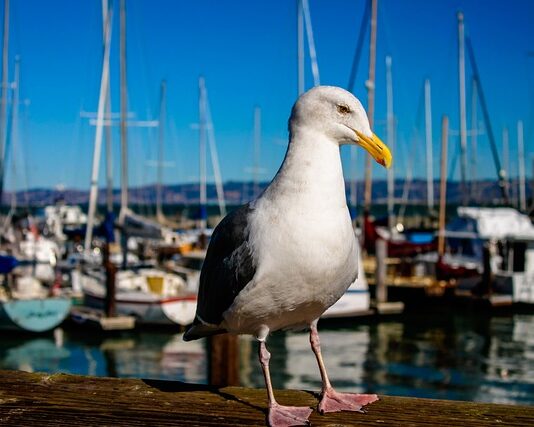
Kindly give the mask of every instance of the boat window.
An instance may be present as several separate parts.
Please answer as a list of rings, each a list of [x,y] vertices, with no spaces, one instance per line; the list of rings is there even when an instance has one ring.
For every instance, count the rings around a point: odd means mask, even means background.
[[[513,272],[521,272],[525,271],[525,258],[526,250],[527,246],[525,242],[515,242],[511,245],[513,245]]]
[[[476,239],[452,238],[448,238],[447,241],[450,253],[460,255],[474,257],[481,259],[481,252],[482,244],[480,240]]]

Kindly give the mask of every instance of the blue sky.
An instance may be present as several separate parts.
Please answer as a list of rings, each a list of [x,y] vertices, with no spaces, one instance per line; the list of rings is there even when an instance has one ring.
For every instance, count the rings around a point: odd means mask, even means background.
[[[198,120],[198,76],[205,76],[224,181],[252,177],[246,170],[253,164],[253,109],[258,104],[262,110],[262,180],[270,180],[282,161],[287,141],[287,118],[297,93],[296,42],[296,0],[253,1],[203,0],[195,1],[127,0],[128,75],[129,109],[140,119],[157,118],[160,79],[168,80],[168,122],[165,145],[166,159],[174,165],[164,170],[165,183],[192,182],[198,177],[198,132],[193,126]],[[504,125],[510,128],[511,175],[516,174],[516,120],[524,120],[527,156],[534,154],[533,127],[534,80],[534,46],[534,2],[527,0],[379,0],[375,130],[385,141],[385,55],[393,56],[394,109],[397,120],[396,176],[404,177],[408,157],[414,160],[414,176],[424,176],[424,140],[413,143],[414,134],[424,135],[421,97],[424,78],[431,78],[433,100],[434,169],[437,177],[441,115],[450,114],[451,127],[458,130],[456,11],[464,11],[467,35],[471,36],[499,148]],[[95,128],[79,115],[83,111],[96,111],[102,59],[101,1],[11,0],[10,41],[10,75],[12,79],[15,53],[21,55],[21,91],[20,136],[15,157],[16,174],[8,176],[8,188],[51,187],[59,184],[88,189]],[[364,8],[364,0],[309,0],[322,84],[346,86]],[[145,129],[130,129],[130,181],[133,186],[155,182],[156,171],[146,161],[156,159],[156,132]],[[118,4],[116,0],[112,42],[112,110],[119,110],[118,73]],[[495,176],[486,136],[479,137],[479,176],[491,178]],[[364,82],[367,77],[368,38],[355,85],[355,94],[367,105]],[[114,129],[114,149],[115,181],[118,186],[119,129]],[[356,171],[358,179],[363,176],[363,153],[360,149]],[[471,90],[471,67],[467,67],[468,104]],[[457,150],[457,137],[452,136],[450,158]],[[373,176],[383,179],[384,171],[376,165]],[[307,88],[313,84],[307,59]],[[343,157],[348,171],[348,149],[343,149]],[[532,160],[526,165],[530,175]]]

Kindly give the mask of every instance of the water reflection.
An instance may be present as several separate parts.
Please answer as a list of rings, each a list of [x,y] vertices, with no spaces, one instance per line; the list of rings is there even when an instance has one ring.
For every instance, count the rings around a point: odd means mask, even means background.
[[[2,350],[0,351],[1,363],[2,368],[7,369],[15,369],[29,372],[40,371],[60,370],[60,361],[68,358],[70,353],[66,348],[56,346],[52,339],[46,338],[37,338],[21,343],[15,343],[12,347],[7,343],[3,343]]]
[[[139,333],[132,333],[110,338],[102,338],[67,332],[61,340],[55,340],[51,337],[30,338],[26,337],[3,336],[0,348],[0,369],[18,369],[26,371],[57,372],[99,376],[132,377],[175,380],[202,383],[207,381],[207,360],[204,342],[185,343],[182,339],[182,335],[148,331]]]
[[[481,385],[474,399],[481,400],[487,395],[493,396],[491,401],[501,403],[515,403],[534,404],[534,316],[517,315],[513,317],[513,322],[506,321],[506,319],[495,318],[490,322],[491,333],[494,337],[491,341],[485,361],[485,380]]]
[[[116,377],[133,377],[159,379],[169,379],[197,383],[206,382],[206,374],[207,361],[205,349],[203,342],[184,343],[181,334],[169,336],[157,334],[140,334],[132,347],[128,348],[107,349],[108,359],[113,359],[113,363],[116,367]]]
[[[359,392],[376,392],[382,394],[534,405],[534,315],[522,315],[490,317],[440,313],[406,316],[401,319],[372,323],[347,323],[340,325],[320,325],[320,333],[325,361],[333,384],[340,390]],[[88,375],[165,379],[201,383],[207,382],[207,359],[204,341],[184,343],[181,334],[151,331],[136,332],[111,338],[95,338],[90,335],[69,331],[62,336],[29,338],[11,335],[2,336],[0,347],[0,368],[50,372],[64,372]],[[287,388],[319,390],[321,385],[319,373],[314,356],[309,347],[308,333],[275,333],[267,343],[272,354],[271,365],[273,383],[276,388]],[[240,339],[241,381],[243,386],[263,387],[263,377],[257,359],[257,344],[253,339],[244,336]]]
[[[507,317],[477,317],[442,313],[434,316],[412,315],[397,321],[365,324],[335,329],[320,328],[320,332],[323,354],[333,384],[339,389],[360,392],[376,392],[380,394],[501,403],[534,404],[534,315],[518,315]],[[307,333],[286,333],[272,336],[269,341],[274,386],[280,388],[295,388],[319,390],[321,385],[318,369],[309,345]],[[263,379],[253,350],[250,361],[251,385],[263,387]]]

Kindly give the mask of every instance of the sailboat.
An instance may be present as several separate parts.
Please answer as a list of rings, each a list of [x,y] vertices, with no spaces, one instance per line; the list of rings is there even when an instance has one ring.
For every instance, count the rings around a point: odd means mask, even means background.
[[[52,295],[49,289],[31,275],[23,274],[15,270],[19,265],[19,261],[12,256],[2,255],[0,259],[0,272],[3,276],[3,282],[0,286],[0,329],[5,330],[36,332],[45,332],[53,329],[62,323],[68,315],[71,304],[70,298]]]
[[[54,282],[53,266],[55,249],[52,241],[40,237],[35,229],[20,229],[12,234],[16,236],[26,235],[26,239],[14,239],[2,248],[4,255],[0,255],[0,273],[2,277],[0,285],[0,329],[33,332],[44,332],[53,329],[63,322],[69,312],[71,303],[69,298],[53,295],[53,287],[47,287],[47,278]],[[6,142],[13,142],[17,121],[20,59],[17,55],[15,70],[15,80],[12,86],[13,91],[11,113],[11,132],[6,132],[6,120],[8,77],[8,54],[7,50],[9,29],[9,0],[4,1],[4,27],[2,65],[2,87],[0,117],[0,179],[1,183],[0,194],[0,203],[2,198],[5,169],[5,151]],[[12,215],[8,215],[9,223],[4,224],[3,231],[4,237],[9,227],[13,231]],[[24,257],[30,265],[23,266]],[[11,254],[17,252],[17,258]]]
[[[192,289],[184,279],[170,271],[163,270],[150,263],[138,263],[134,265],[128,262],[129,245],[138,241],[131,238],[142,240],[163,240],[176,238],[176,233],[155,221],[149,220],[132,212],[128,205],[127,130],[126,45],[126,15],[125,0],[120,1],[120,80],[121,86],[120,95],[121,175],[121,207],[117,225],[121,233],[122,259],[120,270],[115,274],[114,287],[106,286],[106,276],[99,266],[87,266],[79,278],[84,295],[84,302],[87,306],[101,310],[105,307],[107,294],[111,293],[115,314],[135,317],[136,324],[174,324],[187,325],[193,321],[196,307],[196,289]],[[88,227],[85,243],[85,252],[90,252],[92,241],[92,228],[96,206],[96,201],[99,153],[103,133],[105,102],[109,85],[109,65],[111,22],[112,9],[107,10],[107,2],[104,0],[105,43],[95,142],[95,146]]]
[[[134,316],[138,325],[170,325],[174,324],[187,325],[194,319],[196,307],[196,294],[193,289],[188,288],[187,284],[181,277],[174,273],[168,273],[159,269],[142,267],[118,271],[116,277],[115,310],[118,315]],[[94,270],[85,274],[81,277],[85,305],[104,310],[106,296],[105,277],[101,270]]]
[[[518,290],[513,288],[522,287],[513,277],[513,271],[517,271],[527,275],[530,268],[528,262],[523,261],[522,267],[515,266],[509,257],[513,257],[514,250],[510,251],[510,247],[518,246],[514,242],[521,242],[521,251],[523,259],[528,258],[531,235],[534,230],[528,217],[513,208],[480,208],[467,206],[466,162],[466,142],[467,138],[465,96],[465,44],[473,71],[474,90],[482,110],[503,199],[504,206],[509,204],[508,185],[497,154],[495,140],[473,49],[470,39],[464,36],[464,16],[460,11],[457,16],[458,20],[460,127],[461,152],[462,156],[461,171],[464,194],[463,206],[457,208],[457,218],[449,223],[443,233],[443,240],[449,250],[441,256],[430,255],[423,260],[427,262],[433,259],[437,279],[448,281],[456,285],[456,293],[462,295],[475,293],[495,299],[495,293],[505,297],[498,300],[498,304],[517,301]],[[501,285],[491,280],[491,274],[499,275]],[[472,115],[476,113],[476,99],[473,99]],[[523,299],[529,300],[528,296]]]
[[[396,220],[394,210],[394,196],[395,184],[392,166],[387,172],[387,225],[383,226],[380,221],[371,221],[369,214],[365,212],[363,221],[364,243],[368,255],[374,253],[377,239],[384,239],[387,243],[387,256],[394,257],[410,258],[420,254],[436,250],[437,244],[433,234],[424,233],[420,230],[412,231],[405,230],[402,221],[409,193],[408,188],[411,182],[411,166],[408,166],[408,176],[405,181],[405,186],[403,199],[404,203],[399,211],[398,221]],[[395,148],[395,117],[393,111],[392,56],[386,56],[386,73],[387,127],[388,146]],[[427,163],[431,165],[432,157],[427,152]],[[428,114],[429,102],[425,96],[426,109]],[[429,143],[428,129],[429,127],[427,122],[427,148]],[[427,83],[424,88],[427,89]]]

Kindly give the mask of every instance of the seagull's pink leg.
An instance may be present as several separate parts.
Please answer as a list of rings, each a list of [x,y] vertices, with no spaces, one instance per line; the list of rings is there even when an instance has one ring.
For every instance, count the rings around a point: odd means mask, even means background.
[[[321,352],[319,336],[317,330],[317,320],[311,324],[310,339],[310,343],[313,351],[317,359],[323,384],[322,389],[322,397],[318,407],[318,411],[323,414],[328,412],[347,411],[354,411],[363,412],[362,407],[379,399],[376,394],[363,394],[341,393],[335,391],[331,385],[327,375]]]
[[[308,407],[303,407],[283,406],[277,403],[274,397],[269,369],[270,354],[266,348],[265,342],[262,340],[259,344],[259,357],[262,368],[267,390],[269,403],[268,418],[268,424],[272,427],[281,427],[303,425],[308,425],[309,423],[308,418],[313,410]]]

